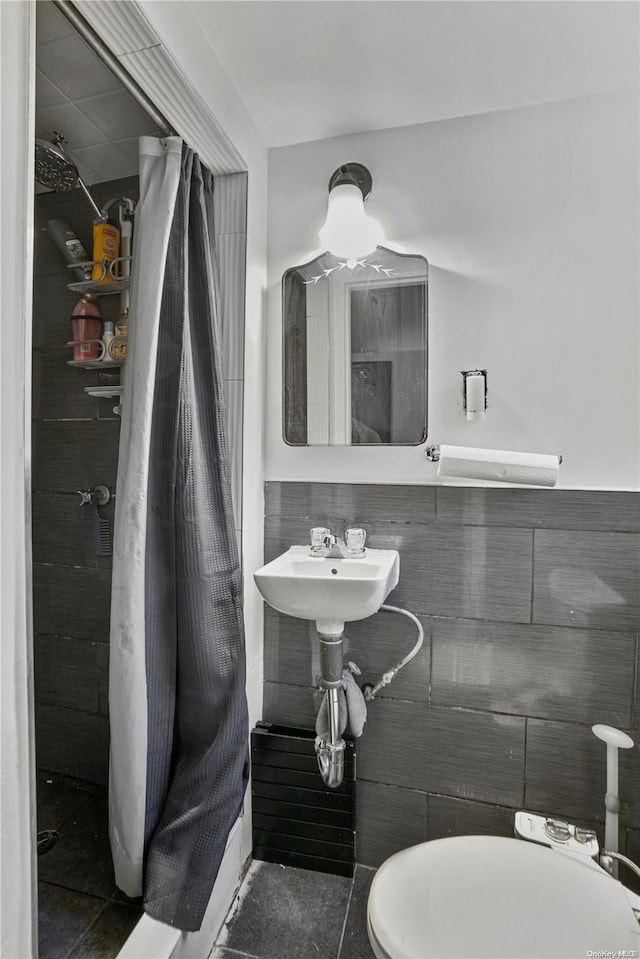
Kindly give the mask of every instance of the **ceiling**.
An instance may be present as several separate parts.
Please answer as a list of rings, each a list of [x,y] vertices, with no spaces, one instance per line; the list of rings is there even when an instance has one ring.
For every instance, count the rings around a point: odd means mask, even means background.
[[[269,147],[365,131],[408,125],[635,87],[639,75],[638,3],[615,0],[456,0],[248,0],[244,2],[189,0],[191,9]]]
[[[268,148],[322,138],[426,122],[629,88],[637,85],[639,72],[639,4],[630,0],[371,0],[178,0],[188,6],[249,111]],[[89,184],[137,173],[137,137],[158,132],[153,123],[49,1],[38,0],[37,11],[36,136],[50,138],[55,130],[63,133],[82,177]]]
[[[137,103],[49,0],[38,0],[36,7],[36,138],[52,139],[54,130],[63,133],[67,141],[67,149],[75,161],[82,179],[88,184],[134,175],[138,172],[138,137],[147,133],[157,135],[157,129]],[[48,192],[38,185],[37,192]]]

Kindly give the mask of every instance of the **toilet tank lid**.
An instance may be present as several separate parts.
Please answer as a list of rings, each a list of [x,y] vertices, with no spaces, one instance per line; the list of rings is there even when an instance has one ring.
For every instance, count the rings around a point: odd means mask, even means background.
[[[498,837],[470,836],[433,840],[400,852],[385,862],[373,878],[368,905],[369,924],[378,944],[391,959],[443,959],[473,956],[477,959],[529,959],[573,957],[615,950],[640,952],[640,927],[631,904],[632,894],[590,860],[579,860],[548,848],[519,840]]]

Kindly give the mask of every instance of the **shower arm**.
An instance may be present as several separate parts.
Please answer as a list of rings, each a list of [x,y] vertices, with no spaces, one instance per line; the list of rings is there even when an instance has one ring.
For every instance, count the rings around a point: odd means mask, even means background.
[[[105,215],[99,208],[95,202],[89,190],[80,176],[79,175],[77,181],[78,185],[83,191],[86,197],[93,209],[95,213],[97,218],[104,219]]]

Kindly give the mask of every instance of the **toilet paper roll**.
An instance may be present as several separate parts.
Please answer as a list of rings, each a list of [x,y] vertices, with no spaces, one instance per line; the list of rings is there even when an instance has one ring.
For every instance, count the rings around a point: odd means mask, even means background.
[[[441,445],[438,466],[438,475],[493,481],[515,484],[552,487],[556,485],[559,473],[560,458],[555,455],[475,448]]]

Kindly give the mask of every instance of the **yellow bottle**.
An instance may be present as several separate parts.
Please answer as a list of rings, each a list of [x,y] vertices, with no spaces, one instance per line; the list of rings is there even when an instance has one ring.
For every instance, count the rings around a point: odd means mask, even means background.
[[[110,266],[119,257],[120,249],[120,230],[117,220],[105,217],[100,217],[93,222],[93,258],[92,281],[113,282],[118,277],[118,263],[111,272]]]

